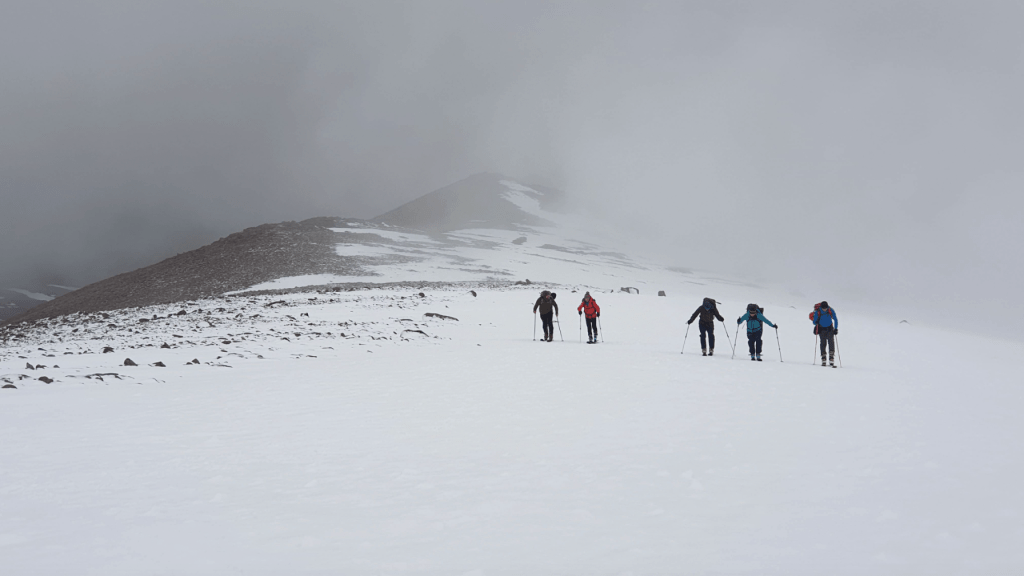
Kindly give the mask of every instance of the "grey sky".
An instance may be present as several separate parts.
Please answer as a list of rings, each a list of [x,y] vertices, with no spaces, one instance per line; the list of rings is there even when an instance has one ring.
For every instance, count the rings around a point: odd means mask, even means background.
[[[581,206],[635,226],[675,263],[792,284],[809,295],[824,292],[953,306],[966,300],[1024,311],[1017,301],[1024,283],[1021,222],[1024,144],[1024,7],[1009,2],[262,2],[95,2],[7,2],[0,24],[0,285],[19,285],[24,279],[81,285],[202,245],[249,225],[324,215],[369,217],[475,172],[494,171],[566,188]]]

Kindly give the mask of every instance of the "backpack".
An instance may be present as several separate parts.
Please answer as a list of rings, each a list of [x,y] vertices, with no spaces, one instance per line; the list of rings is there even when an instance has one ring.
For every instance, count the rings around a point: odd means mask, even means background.
[[[822,313],[820,303],[815,303],[813,311],[809,315],[809,319],[814,323],[813,334],[819,334],[818,329],[819,327],[818,322],[814,322],[814,317],[816,313]],[[831,308],[829,308],[829,313],[831,316]]]

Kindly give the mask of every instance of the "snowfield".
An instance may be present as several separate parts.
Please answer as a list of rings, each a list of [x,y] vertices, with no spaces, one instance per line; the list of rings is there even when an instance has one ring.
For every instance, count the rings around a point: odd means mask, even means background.
[[[388,288],[245,296],[51,321],[0,348],[0,376],[18,388],[0,390],[0,562],[4,574],[1006,574],[1024,570],[1024,506],[1019,345],[873,317],[837,301],[843,369],[814,367],[807,302],[736,284],[693,286],[681,275],[663,298],[589,288],[602,307],[603,345],[580,344],[574,285],[558,286],[564,342],[534,342],[531,308],[541,286],[453,285],[446,289]],[[750,362],[741,349],[732,361],[721,324],[715,357],[701,357],[695,324],[680,355],[687,319],[705,294],[719,297],[731,337],[746,301],[757,300],[780,326],[781,364],[774,333],[765,333],[765,363]]]
[[[506,181],[500,198],[554,226],[473,227],[434,235],[362,221],[337,230],[337,254],[357,257],[368,276],[312,275],[280,278],[222,298],[59,318],[0,332],[0,575],[291,574],[468,575],[819,574],[1024,574],[1024,396],[1020,384],[1021,345],[889,318],[827,294],[839,314],[842,369],[821,368],[807,316],[815,302],[778,289],[665,266],[602,248],[619,245],[588,234],[596,227],[540,208],[540,192]],[[748,301],[758,303],[781,330],[765,332],[763,363],[748,360],[743,328],[735,360],[728,345]],[[718,299],[728,328],[718,325],[715,357],[701,357],[697,325],[686,335],[686,321],[705,295]],[[561,338],[541,343],[531,307],[544,287],[559,292]],[[584,345],[575,308],[588,289],[602,307],[603,344]]]

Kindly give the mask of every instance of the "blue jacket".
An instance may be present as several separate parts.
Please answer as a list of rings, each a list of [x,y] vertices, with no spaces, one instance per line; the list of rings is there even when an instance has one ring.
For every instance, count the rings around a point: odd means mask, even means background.
[[[827,314],[822,314],[820,309],[814,312],[813,321],[816,326],[827,327],[831,326],[838,330],[838,319],[834,309],[829,308]]]
[[[754,317],[751,317],[749,311],[738,320],[737,325],[745,321],[747,322],[747,332],[751,333],[759,331],[763,329],[762,322],[774,328],[775,326],[771,321],[766,318],[758,311]]]

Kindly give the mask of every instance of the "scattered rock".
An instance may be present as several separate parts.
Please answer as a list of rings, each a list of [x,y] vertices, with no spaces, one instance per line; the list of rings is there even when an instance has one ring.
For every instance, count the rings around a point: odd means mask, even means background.
[[[193,359],[189,364],[199,365],[200,363],[198,359]]]
[[[168,349],[172,347],[169,344],[165,343],[164,343],[160,346],[163,349]]]
[[[634,294],[639,294],[640,292],[637,288],[633,287],[622,287],[619,291]]]
[[[141,318],[137,321],[140,323],[145,323],[150,322],[150,319],[146,318]]]
[[[475,290],[470,290],[470,294],[475,297],[477,297],[477,292],[476,294]]]
[[[35,370],[35,367],[30,363],[26,363],[26,369],[31,370]]]
[[[137,364],[129,358],[125,358],[123,365],[126,366],[137,366]]]
[[[17,389],[17,387],[12,384],[6,384],[1,387],[0,388],[5,389]]]
[[[532,284],[530,280],[528,279],[523,280],[525,281],[519,281],[515,282],[515,285],[530,285]]]
[[[52,383],[53,381],[51,378],[44,376],[38,378],[38,380],[48,384]]]
[[[667,296],[666,295],[665,291],[662,290],[658,292],[658,296],[665,297],[663,296]]]
[[[909,321],[905,320],[901,320],[900,324],[910,324]]]
[[[419,292],[421,293],[418,293],[418,296],[422,298],[425,298],[425,294],[423,292]]]
[[[114,348],[113,348],[109,346],[105,346],[102,351],[102,353],[110,353],[114,352]]]
[[[527,237],[523,236],[521,236],[511,242],[516,245],[520,245],[524,244],[527,240]]]
[[[159,361],[152,364],[151,365],[151,366],[158,367],[166,367],[166,365],[162,362]]]
[[[178,316],[183,316],[187,314],[187,311],[183,309],[176,314]]]
[[[421,330],[415,329],[407,329],[402,331],[404,332],[402,333],[403,337],[406,332],[412,332],[421,334],[425,336],[429,336],[426,333]]]
[[[458,321],[457,318],[441,314],[430,312],[424,314],[424,316],[429,317],[435,317],[444,320],[453,320]]]

